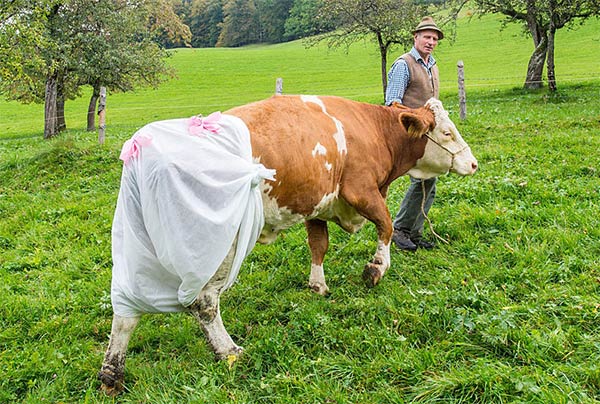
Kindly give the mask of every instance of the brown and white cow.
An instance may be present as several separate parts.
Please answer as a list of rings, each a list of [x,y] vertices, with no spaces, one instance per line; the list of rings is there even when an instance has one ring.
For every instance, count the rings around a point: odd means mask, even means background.
[[[376,224],[378,244],[374,257],[365,267],[363,277],[369,286],[376,286],[390,265],[390,245],[392,233],[392,222],[385,201],[388,188],[395,179],[405,174],[424,179],[451,172],[461,175],[472,175],[477,169],[477,161],[439,101],[431,98],[423,108],[410,109],[397,105],[390,107],[357,102],[331,96],[275,96],[266,100],[235,108],[225,113],[241,118],[250,131],[253,157],[267,168],[276,169],[276,180],[265,180],[261,185],[265,223],[259,241],[267,243],[274,240],[279,232],[301,221],[305,222],[312,259],[309,287],[321,296],[328,292],[323,269],[324,256],[328,248],[328,221],[334,222],[349,232],[355,232],[368,220]],[[227,278],[232,258],[231,253],[189,309],[198,320],[216,356],[222,358],[238,354],[243,350],[235,344],[223,326],[219,310],[219,299]],[[126,347],[139,318],[126,318],[114,315],[111,338],[99,377],[107,394],[115,394],[122,390]]]

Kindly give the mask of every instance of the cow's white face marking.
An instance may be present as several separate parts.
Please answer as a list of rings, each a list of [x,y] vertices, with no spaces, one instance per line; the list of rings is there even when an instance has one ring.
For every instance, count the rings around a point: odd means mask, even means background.
[[[328,113],[324,104],[321,99],[316,96],[302,95],[301,100],[306,103],[313,103],[319,106],[325,115],[331,118],[334,123],[336,127],[336,131],[333,135],[335,141],[337,145],[338,151],[341,154],[347,154],[347,147],[345,135],[342,122]]]
[[[425,105],[430,107],[434,114],[436,123],[434,129],[427,134],[430,138],[426,145],[424,155],[408,173],[410,175],[416,178],[425,179],[445,174],[451,171],[460,175],[473,175],[477,168],[477,161],[473,155],[469,147],[462,137],[454,124],[450,119],[448,113],[443,107],[441,101],[434,99],[430,99]]]

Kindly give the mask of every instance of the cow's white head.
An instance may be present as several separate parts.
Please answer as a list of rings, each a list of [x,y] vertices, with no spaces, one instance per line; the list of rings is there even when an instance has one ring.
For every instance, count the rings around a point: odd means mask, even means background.
[[[454,124],[449,118],[448,114],[438,99],[430,98],[423,108],[431,113],[419,114],[409,111],[400,114],[399,119],[410,135],[416,137],[427,136],[428,140],[423,156],[419,159],[414,167],[407,172],[414,178],[427,179],[451,172],[461,175],[473,175],[478,168],[478,164],[469,147],[463,139]]]

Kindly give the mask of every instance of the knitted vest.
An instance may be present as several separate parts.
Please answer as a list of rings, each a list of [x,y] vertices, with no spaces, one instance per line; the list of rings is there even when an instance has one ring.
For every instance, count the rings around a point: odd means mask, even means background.
[[[416,61],[414,57],[408,53],[400,56],[407,64],[410,76],[409,83],[406,89],[402,100],[403,105],[413,108],[417,108],[423,106],[430,97],[439,98],[439,73],[437,65],[432,66],[431,71],[431,78],[423,65]]]

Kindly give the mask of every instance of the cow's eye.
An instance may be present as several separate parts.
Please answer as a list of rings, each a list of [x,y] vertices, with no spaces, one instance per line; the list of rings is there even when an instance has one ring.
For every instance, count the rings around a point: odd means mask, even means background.
[[[452,137],[452,133],[450,132],[444,132],[444,136],[446,137],[450,137],[450,138]]]

